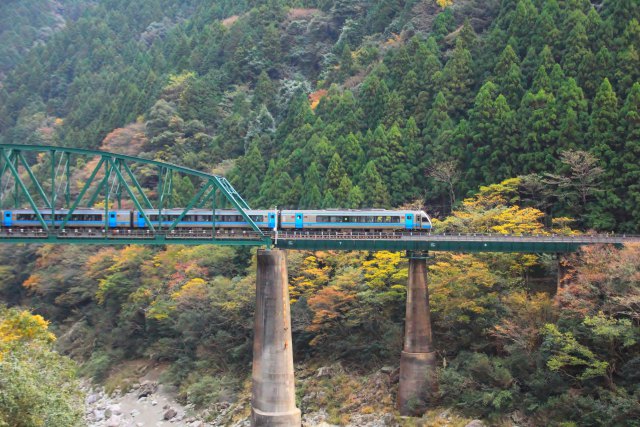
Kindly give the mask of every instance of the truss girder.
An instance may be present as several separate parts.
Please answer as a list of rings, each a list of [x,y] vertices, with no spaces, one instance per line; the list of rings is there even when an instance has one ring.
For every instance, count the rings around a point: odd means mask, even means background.
[[[52,229],[64,230],[74,213],[82,207],[95,208],[97,203],[104,203],[105,216],[104,233],[110,228],[108,217],[110,203],[117,203],[120,209],[122,196],[127,196],[143,218],[149,232],[156,233],[159,226],[165,233],[174,232],[181,221],[191,209],[206,205],[214,208],[221,205],[218,197],[236,210],[250,226],[261,244],[271,246],[270,235],[263,233],[247,213],[250,207],[226,178],[212,174],[164,162],[96,150],[51,146],[0,144],[0,209],[4,209],[3,200],[13,191],[14,205],[18,209],[22,199],[26,199],[29,208],[33,210],[44,231],[48,233]],[[167,208],[172,208],[174,175],[186,176],[197,185],[197,192],[181,210],[181,215],[163,223]],[[71,156],[84,159],[84,164],[92,167],[85,169],[90,175],[79,187],[76,194],[72,194]],[[144,188],[134,166],[147,165],[157,173],[157,189]],[[25,157],[25,153],[42,154],[38,168]],[[53,215],[55,209],[69,209],[61,221]],[[144,210],[158,210],[158,221],[152,221]],[[215,218],[213,214],[211,240],[216,241]],[[50,162],[49,174],[46,170],[45,155]],[[64,188],[64,198],[58,195],[59,188]],[[4,191],[12,183],[14,189]],[[50,213],[51,217],[45,220],[43,216]],[[165,241],[163,234],[157,240]],[[43,204],[36,201],[41,199]]]

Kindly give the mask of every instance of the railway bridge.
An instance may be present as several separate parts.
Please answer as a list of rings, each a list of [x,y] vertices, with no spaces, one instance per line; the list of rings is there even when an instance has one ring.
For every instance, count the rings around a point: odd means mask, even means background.
[[[327,250],[406,251],[409,259],[404,344],[400,360],[400,379],[397,403],[401,414],[408,415],[422,406],[433,389],[436,359],[433,350],[427,281],[427,254],[431,251],[540,253],[566,254],[576,252],[584,245],[640,243],[640,236],[602,235],[561,236],[557,235],[441,234],[429,234],[409,232],[343,233],[296,231],[267,231],[259,228],[248,213],[250,207],[225,177],[158,161],[120,154],[66,147],[0,144],[0,210],[26,208],[35,215],[35,226],[27,228],[0,226],[0,243],[17,244],[176,245],[229,245],[258,247],[252,378],[252,424],[256,426],[301,426],[301,412],[296,408],[288,283],[285,250]],[[236,233],[221,233],[213,215],[210,229],[197,231],[181,229],[178,225],[191,209],[205,208],[213,210],[228,208],[236,210],[250,228]],[[111,205],[121,208],[125,206],[140,212],[145,226],[141,229],[124,229],[111,226],[107,214]],[[81,206],[104,209],[104,224],[92,229],[71,228],[66,225]],[[182,200],[183,206],[175,208],[174,181],[188,177],[195,187],[195,193]],[[146,215],[144,210],[158,210],[160,226]],[[162,222],[163,212],[169,209],[180,212]]]

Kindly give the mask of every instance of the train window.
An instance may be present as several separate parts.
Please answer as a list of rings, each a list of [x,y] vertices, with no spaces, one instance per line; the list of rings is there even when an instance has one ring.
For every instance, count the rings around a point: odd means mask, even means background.
[[[250,218],[255,222],[263,222],[264,220],[264,216],[262,215],[251,215]]]

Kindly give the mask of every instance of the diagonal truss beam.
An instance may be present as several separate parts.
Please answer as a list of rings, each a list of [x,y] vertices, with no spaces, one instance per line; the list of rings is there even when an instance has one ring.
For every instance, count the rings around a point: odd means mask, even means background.
[[[123,162],[120,160],[113,160],[111,157],[108,161],[110,162],[115,173],[121,184],[125,189],[128,193],[135,205],[138,210],[142,215],[147,225],[152,232],[155,232],[155,229],[152,224],[137,198],[134,194],[131,188],[127,182],[119,169],[117,164]]]
[[[63,229],[65,227],[72,215],[78,207],[81,201],[93,182],[98,172],[106,160],[102,157],[96,166],[82,189],[74,202],[73,206],[72,206],[60,225],[59,228]]]
[[[34,211],[44,230],[48,231],[49,229],[33,199],[29,193],[27,188],[20,177],[17,169],[11,161],[7,155],[5,150],[0,150],[2,151],[2,155],[9,168],[12,173],[17,185],[21,188],[25,195],[29,203]]]
[[[44,202],[47,208],[52,208],[52,205],[39,182],[35,176],[31,168],[28,164],[22,152],[18,151],[16,154],[19,161],[23,166],[32,182],[38,193]]]

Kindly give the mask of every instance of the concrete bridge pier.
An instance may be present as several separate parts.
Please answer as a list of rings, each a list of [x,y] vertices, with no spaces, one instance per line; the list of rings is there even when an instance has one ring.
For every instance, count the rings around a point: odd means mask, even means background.
[[[256,302],[253,349],[251,426],[285,426],[290,427],[301,426],[301,412],[295,405],[295,390],[288,282],[286,260],[284,250],[258,250],[257,257]]]
[[[567,255],[558,253],[556,254],[557,262],[557,279],[556,298],[561,294],[563,290],[571,281],[573,270],[570,259]]]
[[[401,415],[421,415],[425,411],[429,396],[437,387],[435,374],[436,358],[432,346],[432,337],[428,290],[427,285],[427,252],[409,252],[409,274],[407,292],[404,346],[401,356],[399,386],[397,400],[397,406],[400,411]]]

